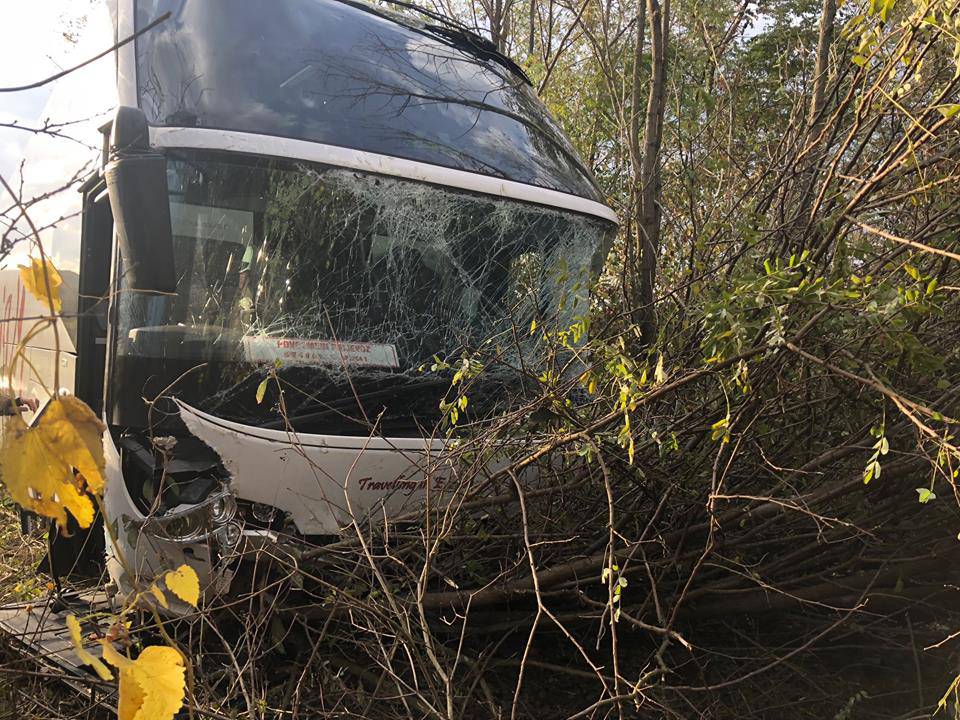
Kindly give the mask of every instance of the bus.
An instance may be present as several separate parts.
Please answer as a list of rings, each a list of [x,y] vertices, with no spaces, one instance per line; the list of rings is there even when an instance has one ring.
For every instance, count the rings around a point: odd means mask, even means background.
[[[64,313],[56,328],[33,337],[7,391],[24,397],[73,392],[104,420],[107,481],[103,504],[105,540],[78,532],[54,539],[49,566],[64,573],[104,554],[111,581],[121,593],[183,562],[194,567],[204,588],[229,589],[232,557],[250,544],[337,537],[357,518],[398,516],[420,506],[428,485],[439,488],[454,469],[434,462],[449,442],[440,428],[452,364],[464,363],[480,348],[491,348],[503,367],[471,389],[469,413],[478,418],[495,411],[540,339],[529,329],[548,319],[559,326],[576,321],[589,304],[588,289],[616,232],[617,220],[585,166],[518,66],[480,36],[437,15],[350,0],[111,0],[90,10],[87,32],[112,54],[56,82],[50,96],[50,118],[75,120],[74,142],[40,135],[27,147],[23,184],[46,250],[64,277]],[[15,251],[2,272],[5,364],[23,338],[22,318],[44,313],[19,284]]]

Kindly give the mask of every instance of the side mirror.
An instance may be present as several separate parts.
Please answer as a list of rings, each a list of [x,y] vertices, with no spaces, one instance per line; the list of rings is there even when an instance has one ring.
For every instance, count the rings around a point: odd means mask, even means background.
[[[166,172],[166,157],[150,150],[147,124],[144,114],[137,108],[119,107],[114,118],[110,143],[112,160],[106,165],[105,174],[112,213],[124,264],[127,286],[133,290],[156,293],[173,293],[177,289],[173,255],[173,245]]]

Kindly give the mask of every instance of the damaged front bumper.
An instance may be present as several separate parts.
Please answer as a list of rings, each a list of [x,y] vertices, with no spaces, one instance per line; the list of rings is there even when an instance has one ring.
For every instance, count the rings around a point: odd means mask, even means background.
[[[189,431],[217,455],[223,472],[222,483],[199,502],[179,504],[160,513],[141,513],[124,481],[122,452],[111,442],[107,454],[108,481],[105,496],[109,573],[119,592],[126,596],[165,572],[187,562],[197,571],[204,594],[228,592],[238,558],[251,551],[266,548],[280,550],[295,563],[297,545],[304,539],[339,538],[343,530],[374,515],[379,523],[420,508],[427,487],[439,492],[454,476],[455,467],[442,459],[443,441],[403,438],[350,437],[297,434],[228,422],[178,402],[181,418]]]

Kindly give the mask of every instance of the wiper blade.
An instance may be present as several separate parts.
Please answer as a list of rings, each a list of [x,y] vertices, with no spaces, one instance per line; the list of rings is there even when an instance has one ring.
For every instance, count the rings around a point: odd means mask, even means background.
[[[423,378],[403,384],[355,395],[352,394],[329,402],[318,401],[312,405],[323,405],[322,409],[305,413],[301,412],[289,416],[285,419],[281,417],[261,424],[260,427],[267,429],[283,429],[288,424],[311,422],[324,419],[334,415],[341,415],[344,411],[362,404],[367,401],[407,395],[414,391],[421,392],[428,389],[449,387],[450,381],[446,379],[434,378]]]

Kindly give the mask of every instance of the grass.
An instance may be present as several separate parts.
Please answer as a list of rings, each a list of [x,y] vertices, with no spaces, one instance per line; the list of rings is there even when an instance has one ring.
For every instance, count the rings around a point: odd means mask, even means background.
[[[12,647],[6,638],[0,637],[0,720],[25,720],[61,718],[73,718],[88,720],[109,716],[103,708],[91,707],[90,701],[57,680],[55,672],[39,664]],[[37,574],[36,569],[46,553],[46,536],[45,523],[25,536],[21,532],[19,512],[9,498],[3,497],[0,501],[0,605],[21,602],[44,602],[53,586],[45,576]]]
[[[5,496],[0,503],[0,604],[34,600],[44,597],[49,590],[45,579],[36,573],[36,568],[43,558],[46,549],[45,530],[39,529],[26,536],[22,535],[19,513],[15,505]]]

